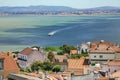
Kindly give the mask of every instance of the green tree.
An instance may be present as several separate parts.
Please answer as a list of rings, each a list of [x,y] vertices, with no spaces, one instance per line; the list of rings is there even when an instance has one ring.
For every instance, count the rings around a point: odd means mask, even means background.
[[[20,52],[18,51],[16,51],[14,52],[11,53],[17,54]]]
[[[45,51],[49,52],[54,51],[60,50],[59,49],[59,47],[53,47],[47,46],[49,47],[45,47]]]
[[[70,59],[79,59],[81,57],[88,57],[88,54],[76,54],[72,55],[68,55],[67,57]]]
[[[53,67],[53,64],[51,62],[47,61],[46,60],[43,64],[43,69],[46,71],[51,71]]]
[[[54,53],[50,52],[48,54],[48,59],[52,62],[54,59]]]
[[[61,69],[62,68],[58,65],[57,65],[53,67],[52,71],[55,72],[59,72]]]
[[[24,69],[20,69],[21,72],[27,72],[28,73],[32,71],[28,68]]]
[[[24,71],[24,72],[28,72],[28,73],[32,71],[28,68],[27,67]]]
[[[34,71],[40,71],[38,70],[42,69],[43,65],[44,64],[39,61],[34,62],[31,66],[31,70]]]
[[[61,52],[58,52],[57,55],[63,55],[65,53]]]
[[[60,47],[61,51],[62,49],[64,53],[70,53],[70,50],[75,50],[77,49],[73,46],[64,45]]]

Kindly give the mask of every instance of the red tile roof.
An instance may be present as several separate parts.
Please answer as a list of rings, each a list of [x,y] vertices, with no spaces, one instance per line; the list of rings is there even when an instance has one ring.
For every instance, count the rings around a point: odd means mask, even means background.
[[[60,61],[58,62],[63,62],[64,59],[67,59],[67,56],[65,55],[56,55],[54,56],[56,60],[57,59]]]
[[[114,61],[110,61],[103,64],[105,64],[111,66],[120,66],[120,61],[116,60]]]
[[[113,78],[119,78],[120,76],[120,70],[116,72],[115,72],[112,74]]]
[[[15,71],[13,70],[18,71],[19,71],[19,69],[17,65],[17,64],[12,57],[13,56],[9,56],[8,53],[0,53],[0,59],[4,59],[4,70],[7,71]]]
[[[26,48],[19,53],[26,55],[30,54],[33,50],[32,48],[27,48],[29,47]]]
[[[79,75],[88,74],[85,72],[87,68],[87,65],[86,68],[84,64],[85,58],[83,57],[79,59],[68,59],[68,71],[73,72],[74,72],[74,75]]]
[[[89,46],[90,50],[89,52],[91,53],[96,52],[113,52],[111,53],[116,52],[120,52],[120,47],[115,45],[114,44],[110,42],[106,42],[96,41],[97,42],[92,42],[91,45],[91,49]],[[87,45],[88,45],[88,44],[87,43]]]

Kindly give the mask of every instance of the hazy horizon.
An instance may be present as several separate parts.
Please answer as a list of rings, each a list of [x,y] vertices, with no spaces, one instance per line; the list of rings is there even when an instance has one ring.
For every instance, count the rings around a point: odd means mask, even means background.
[[[18,6],[16,7],[22,6],[26,6],[24,7],[29,6],[37,6],[41,5],[50,6],[65,6],[75,8],[80,8],[78,9],[82,8],[81,9],[87,8],[91,8],[98,7],[107,6],[120,7],[120,0],[103,0],[105,1],[101,0],[102,1],[98,0],[84,0],[86,1],[78,0],[80,1],[76,0],[78,1],[70,0],[71,1],[63,0],[11,0],[13,1],[9,0],[0,0],[0,7],[8,6],[10,7],[14,7]]]

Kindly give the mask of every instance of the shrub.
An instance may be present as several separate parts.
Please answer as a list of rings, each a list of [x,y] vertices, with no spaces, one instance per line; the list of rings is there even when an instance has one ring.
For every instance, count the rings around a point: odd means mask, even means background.
[[[61,69],[62,68],[58,65],[57,65],[53,67],[52,71],[55,72],[59,72]]]

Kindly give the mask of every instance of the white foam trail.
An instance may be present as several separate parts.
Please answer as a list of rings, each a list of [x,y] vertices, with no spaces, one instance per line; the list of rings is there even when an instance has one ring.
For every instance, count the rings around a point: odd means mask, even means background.
[[[48,33],[51,34],[53,35],[58,32],[65,30],[71,29],[79,26],[75,26],[73,27],[69,27],[56,30],[55,30],[51,32]]]

